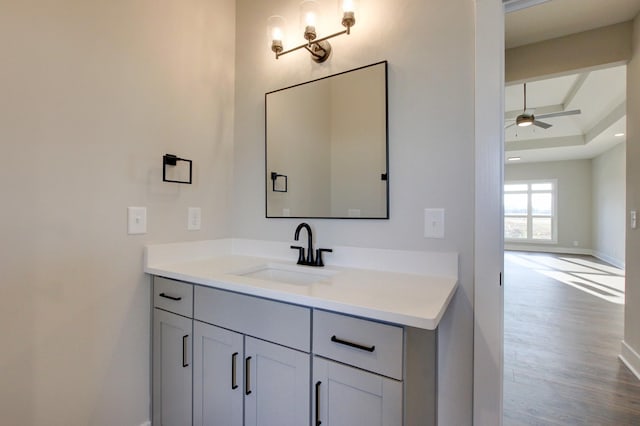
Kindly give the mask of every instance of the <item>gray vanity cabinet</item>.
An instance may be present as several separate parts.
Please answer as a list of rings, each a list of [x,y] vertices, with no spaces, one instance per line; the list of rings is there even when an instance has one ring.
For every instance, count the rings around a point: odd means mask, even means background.
[[[312,414],[315,425],[334,426],[369,425],[394,426],[403,425],[403,364],[404,330],[400,327],[320,310],[314,310],[313,350],[315,354],[313,364],[313,389],[314,409]]]
[[[309,424],[310,355],[299,351],[250,337],[245,337],[245,359],[247,364],[245,382],[245,426],[300,426]]]
[[[153,352],[152,356],[153,372],[153,426],[183,426],[192,424],[192,339],[193,285],[158,277],[154,277],[153,286]]]
[[[403,425],[436,426],[437,332],[385,323],[352,316],[154,276],[153,341],[153,426],[298,426],[357,426],[361,425],[398,426]]]
[[[243,425],[250,426],[301,426],[309,424],[310,403],[309,399],[311,357],[310,353],[311,309],[207,287],[195,286],[194,306],[195,329],[194,358],[194,422],[196,426],[204,425],[227,426]]]
[[[159,309],[154,307],[153,333],[153,426],[183,426],[192,424],[192,371],[191,352],[192,320],[188,318]]]
[[[194,320],[194,375],[193,392],[194,396],[193,409],[193,425],[198,426],[242,426],[243,424],[244,342],[241,334]]]
[[[315,356],[313,366],[313,386],[314,408],[313,414],[314,425],[335,426],[373,425],[390,426],[403,425],[402,416],[403,405],[402,400],[402,382]]]
[[[310,358],[308,354],[198,321],[194,321],[194,426],[240,426],[244,425],[267,426],[297,426],[309,424],[309,396]]]

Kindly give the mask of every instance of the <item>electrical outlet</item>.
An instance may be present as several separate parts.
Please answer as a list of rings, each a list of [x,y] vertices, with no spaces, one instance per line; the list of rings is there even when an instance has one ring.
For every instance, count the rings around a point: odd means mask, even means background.
[[[197,207],[188,207],[188,217],[187,230],[201,230],[201,208]]]
[[[424,209],[424,238],[444,239],[445,228],[444,224],[445,216],[445,211],[442,207],[437,209]]]
[[[128,207],[128,235],[142,234],[146,234],[147,230],[147,214],[146,207]]]

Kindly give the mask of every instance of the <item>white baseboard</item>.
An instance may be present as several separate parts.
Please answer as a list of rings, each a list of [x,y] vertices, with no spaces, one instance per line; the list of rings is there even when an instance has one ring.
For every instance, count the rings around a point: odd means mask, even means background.
[[[590,249],[571,247],[560,247],[554,246],[536,245],[514,244],[505,244],[504,249],[508,251],[517,251],[540,252],[563,254],[593,255],[593,251]]]
[[[636,377],[640,380],[640,355],[623,340],[621,344],[621,353],[619,357],[624,364],[629,368]]]
[[[146,421],[141,424],[139,425],[142,426],[151,426],[151,421]]]
[[[625,262],[624,260],[620,260],[605,254],[597,251],[593,251],[593,256],[597,258],[614,266],[623,270],[625,269]]]

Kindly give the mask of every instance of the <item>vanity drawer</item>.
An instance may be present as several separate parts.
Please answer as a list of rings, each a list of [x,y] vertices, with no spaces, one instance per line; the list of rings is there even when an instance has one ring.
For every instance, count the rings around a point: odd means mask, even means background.
[[[377,322],[319,310],[314,310],[313,325],[313,353],[318,355],[374,372],[402,381],[403,355],[403,339],[404,331],[402,327],[384,324]]]
[[[161,309],[165,310],[187,317],[193,317],[193,285],[185,282],[178,281],[156,276],[153,277],[154,300],[154,306]]]
[[[310,352],[311,336],[311,310],[308,308],[208,287],[195,286],[195,297],[194,318],[201,321],[306,352]]]

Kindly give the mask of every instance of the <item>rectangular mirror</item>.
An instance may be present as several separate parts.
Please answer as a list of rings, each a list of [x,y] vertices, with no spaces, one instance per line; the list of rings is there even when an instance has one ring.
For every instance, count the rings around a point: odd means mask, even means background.
[[[265,97],[266,137],[266,218],[337,218],[388,219],[388,211],[387,62],[386,61],[267,93]]]

